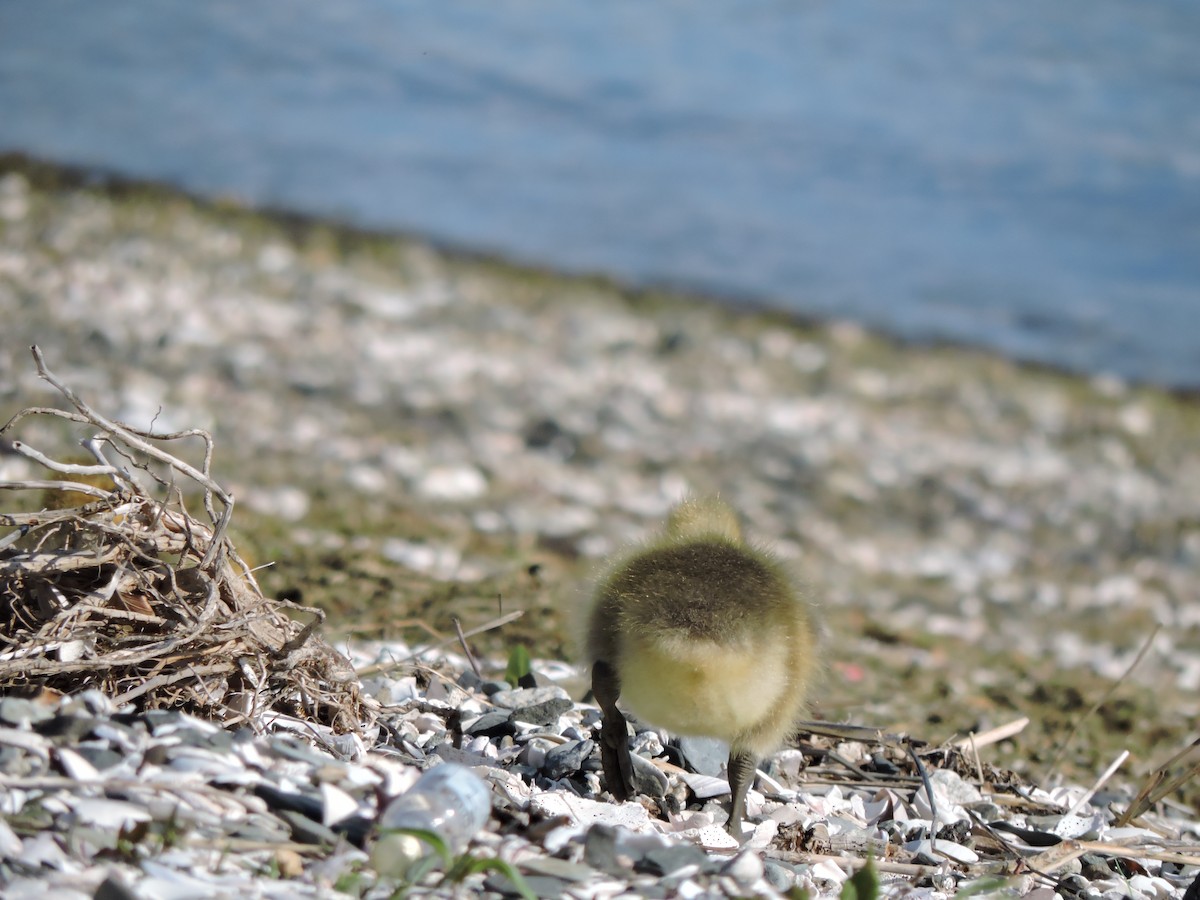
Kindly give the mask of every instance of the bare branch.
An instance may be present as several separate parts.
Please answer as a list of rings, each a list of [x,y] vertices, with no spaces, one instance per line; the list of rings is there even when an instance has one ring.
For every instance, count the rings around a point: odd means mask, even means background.
[[[0,539],[0,689],[38,683],[66,693],[97,686],[119,702],[179,706],[264,731],[274,722],[308,717],[307,725],[354,731],[377,713],[361,696],[348,662],[318,636],[323,613],[311,609],[307,625],[287,614],[292,604],[266,598],[228,537],[234,497],[211,477],[214,444],[209,433],[196,429],[168,433],[140,430],[100,415],[48,369],[38,348],[31,350],[40,375],[71,403],[73,411],[31,406],[15,414],[3,428],[6,432],[32,417],[58,418],[96,431],[78,441],[96,464],[69,462],[17,440],[12,443],[21,454],[65,478],[0,482],[0,496],[32,494],[32,506],[62,505],[77,498],[86,501],[66,509],[0,512],[0,525],[15,529]],[[164,450],[159,442],[198,437],[204,444],[202,464],[192,465]],[[184,492],[193,484],[202,491],[207,521],[191,516]],[[78,476],[112,478],[112,490],[68,479]],[[250,697],[248,707],[229,700]]]

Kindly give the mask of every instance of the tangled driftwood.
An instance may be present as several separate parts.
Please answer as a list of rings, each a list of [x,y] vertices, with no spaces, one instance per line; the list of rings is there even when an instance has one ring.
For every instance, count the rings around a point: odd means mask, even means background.
[[[48,369],[37,346],[32,351],[40,376],[63,394],[74,410],[33,407],[20,410],[0,430],[7,438],[18,424],[33,417],[52,417],[85,426],[87,436],[79,442],[95,464],[62,463],[16,439],[10,447],[59,476],[49,480],[0,481],[0,490],[16,492],[24,511],[0,513],[0,692],[36,687],[71,693],[96,686],[120,704],[131,702],[143,707],[179,707],[231,724],[244,723],[260,729],[283,717],[326,726],[338,732],[355,731],[370,717],[347,661],[314,633],[323,613],[265,597],[227,535],[234,498],[211,477],[213,438],[199,429],[166,434],[139,430],[98,415]],[[192,438],[204,442],[203,461],[198,468],[161,449],[164,443]],[[190,515],[184,501],[203,504],[204,521]]]

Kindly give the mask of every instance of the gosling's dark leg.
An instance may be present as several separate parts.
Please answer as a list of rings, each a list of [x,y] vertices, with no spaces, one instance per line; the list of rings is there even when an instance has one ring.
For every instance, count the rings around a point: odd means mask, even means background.
[[[726,830],[736,837],[740,835],[742,822],[745,817],[745,798],[756,771],[757,759],[752,755],[744,751],[738,752],[731,750],[727,765],[727,773],[732,796],[730,815]]]
[[[620,692],[620,678],[614,667],[604,661],[596,661],[592,667],[592,689],[594,697],[602,712],[601,733],[600,737],[602,764],[608,790],[621,803],[635,795],[631,757],[628,745],[628,730],[626,720],[616,705]]]

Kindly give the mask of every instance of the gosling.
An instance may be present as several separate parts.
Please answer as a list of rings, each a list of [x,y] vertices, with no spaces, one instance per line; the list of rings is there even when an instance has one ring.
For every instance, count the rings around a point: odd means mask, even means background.
[[[719,738],[730,745],[727,772],[732,796],[728,830],[740,834],[747,792],[760,759],[778,748],[796,729],[817,665],[817,634],[811,610],[772,555],[745,543],[736,513],[719,499],[685,501],[671,512],[663,532],[647,545],[617,560],[600,580],[592,600],[586,638],[594,696],[602,711],[601,752],[607,788],[619,802],[635,795],[626,722],[616,704],[620,697],[640,718],[676,734]]]

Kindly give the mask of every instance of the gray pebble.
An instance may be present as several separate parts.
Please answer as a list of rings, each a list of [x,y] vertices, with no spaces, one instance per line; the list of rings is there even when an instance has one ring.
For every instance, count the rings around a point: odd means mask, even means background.
[[[729,755],[729,748],[727,744],[717,739],[711,738],[685,736],[678,739],[677,746],[686,766],[690,766],[696,773],[717,777],[721,775]]]
[[[467,667],[458,678],[457,682],[460,686],[469,691],[473,690],[483,692],[485,682],[471,669]]]
[[[617,847],[617,829],[607,825],[597,824],[590,827],[584,837],[584,861],[590,866],[611,876],[624,879],[629,874],[626,866],[621,862]]]
[[[631,754],[634,786],[636,793],[655,798],[664,797],[670,781],[665,774],[646,758],[637,754]]]
[[[1088,881],[1108,878],[1112,877],[1113,871],[1108,862],[1107,858],[1098,854],[1089,854],[1081,855],[1079,861],[1081,866],[1080,873]]]
[[[490,737],[499,737],[506,734],[511,735],[516,733],[516,728],[512,721],[513,715],[511,711],[496,710],[486,713],[479,717],[464,729],[465,733],[472,736],[479,735]]]
[[[0,721],[13,725],[20,726],[43,721],[55,715],[54,710],[27,699],[7,696],[0,700]]]
[[[549,687],[511,690],[498,692],[490,698],[497,706],[513,710],[513,720],[535,725],[550,725],[556,722],[559,716],[573,708],[574,704],[562,688],[555,686]]]
[[[285,809],[279,811],[278,815],[291,829],[292,839],[300,843],[333,846],[338,845],[338,836],[333,830],[295,810]]]
[[[582,769],[583,762],[592,752],[595,746],[594,742],[590,740],[583,741],[572,741],[555,747],[547,752],[543,765],[543,770],[548,778],[556,780]]]
[[[570,699],[565,690],[557,686],[549,686],[538,688],[522,688],[502,690],[490,696],[491,702],[497,706],[510,709],[515,709],[538,704],[555,699]]]
[[[796,882],[796,873],[789,867],[769,860],[764,862],[764,877],[773,888],[782,893],[787,892]]]
[[[689,867],[695,867],[698,872],[708,861],[708,857],[701,848],[688,844],[678,844],[666,847],[660,847],[650,850],[634,863],[635,871],[644,872],[660,876],[669,876]]]
[[[728,875],[744,886],[754,885],[764,874],[764,864],[758,854],[750,851],[744,851],[733,858],[722,870],[723,874]]]

